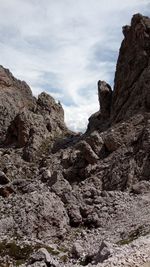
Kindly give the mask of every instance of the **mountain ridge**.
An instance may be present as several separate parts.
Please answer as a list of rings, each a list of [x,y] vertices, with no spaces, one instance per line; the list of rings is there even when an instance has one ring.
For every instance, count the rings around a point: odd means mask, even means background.
[[[114,90],[104,81],[98,81],[98,99],[100,106],[99,110],[89,118],[89,123],[84,134],[73,133],[67,128],[64,122],[64,112],[60,103],[56,103],[52,97],[43,92],[36,99],[27,84],[16,79],[6,68],[0,67],[0,206],[1,213],[0,224],[0,265],[4,267],[18,266],[27,267],[65,266],[70,267],[91,266],[95,267],[118,266],[133,267],[133,263],[140,267],[145,261],[150,261],[149,233],[150,229],[150,137],[150,18],[137,14],[131,19],[131,26],[123,26],[124,39],[121,46],[116,69]],[[127,256],[131,253],[131,257]]]

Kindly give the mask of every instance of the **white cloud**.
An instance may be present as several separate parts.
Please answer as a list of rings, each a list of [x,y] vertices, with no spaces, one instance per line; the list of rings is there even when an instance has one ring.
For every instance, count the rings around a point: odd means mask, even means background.
[[[121,30],[122,25],[129,23],[132,15],[138,12],[143,12],[147,14],[147,5],[150,1],[148,0],[128,0],[124,1],[116,0],[38,0],[0,0],[0,63],[11,70],[18,78],[25,80],[32,88],[34,95],[44,90],[48,91],[57,99],[61,100],[65,110],[67,124],[73,129],[80,130],[86,127],[87,120],[90,115],[98,109],[97,94],[96,84],[99,79],[106,80],[112,82],[116,58],[122,37]]]

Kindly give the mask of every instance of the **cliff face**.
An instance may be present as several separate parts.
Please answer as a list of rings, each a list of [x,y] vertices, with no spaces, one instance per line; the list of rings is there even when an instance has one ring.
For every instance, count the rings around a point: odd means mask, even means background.
[[[67,128],[64,122],[64,112],[61,104],[57,104],[52,97],[45,93],[40,94],[37,99],[33,96],[30,88],[25,82],[18,80],[6,69],[1,66],[0,69],[0,132],[0,144],[3,146],[17,148],[23,148],[23,157],[27,160],[33,160],[36,156],[37,152],[43,143],[47,140],[53,142],[55,138],[61,137],[71,133]]]
[[[12,254],[10,240],[18,246],[25,247],[27,241],[30,246],[30,250],[26,257],[20,256],[25,266],[63,266],[65,261],[66,266],[78,266],[91,264],[101,266],[120,266],[118,261],[110,262],[108,257],[116,252],[116,244],[128,244],[141,235],[147,235],[150,231],[150,146],[150,19],[139,14],[133,16],[130,26],[123,27],[124,39],[121,46],[116,69],[114,90],[104,81],[98,81],[98,95],[100,106],[99,111],[90,117],[87,132],[81,136],[71,133],[64,124],[64,114],[61,105],[56,103],[52,97],[43,92],[36,100],[32,95],[30,88],[23,82],[16,80],[9,71],[1,67],[0,72],[0,105],[3,112],[0,112],[1,123],[0,127],[1,137],[0,160],[0,207],[1,211],[0,228],[2,243],[0,247],[0,264],[11,262],[16,266],[18,257]],[[148,245],[136,261],[134,256],[130,265],[127,258],[124,262],[129,266],[136,262],[137,266],[141,266],[143,252],[147,260],[150,254],[150,249]],[[57,263],[52,260],[52,252],[56,252]],[[46,247],[50,251],[51,255],[44,251]],[[101,262],[108,259],[106,265]],[[109,245],[102,240],[109,241]],[[119,251],[126,249],[119,247]],[[131,254],[129,249],[127,255]],[[52,243],[52,248],[48,245]]]
[[[123,29],[124,40],[122,42],[117,63],[115,76],[114,83],[114,87],[113,94],[110,86],[104,82],[100,81],[98,83],[98,87],[100,107],[100,111],[94,115],[93,114],[89,120],[88,130],[96,128],[102,131],[106,129],[117,122],[124,121],[130,118],[134,115],[150,111],[150,89],[149,91],[150,83],[150,21],[148,17],[144,17],[139,14],[133,16],[131,23],[131,26],[124,26]]]
[[[34,107],[35,101],[32,95],[31,89],[29,87],[26,83],[16,79],[11,73],[8,69],[6,69],[1,66],[0,67],[0,142],[4,141],[6,132],[8,127],[15,116],[15,115],[19,113],[24,107],[33,109],[32,108]]]
[[[131,26],[127,26],[123,27],[124,40],[121,45],[116,71],[115,78],[115,83],[112,102],[111,113],[111,119],[113,123],[121,121],[129,118],[135,114],[150,111],[150,64],[150,19],[139,14],[133,16],[131,23]]]

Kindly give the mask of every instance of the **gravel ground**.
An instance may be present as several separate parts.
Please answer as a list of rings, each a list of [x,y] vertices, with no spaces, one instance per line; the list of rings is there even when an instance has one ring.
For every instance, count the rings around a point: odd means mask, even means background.
[[[129,245],[124,245],[119,251],[118,248],[114,248],[114,252],[113,256],[108,259],[108,260],[101,264],[98,264],[97,267],[117,267],[121,266],[128,267],[150,267],[150,235],[146,235],[148,236],[142,237],[133,242]]]

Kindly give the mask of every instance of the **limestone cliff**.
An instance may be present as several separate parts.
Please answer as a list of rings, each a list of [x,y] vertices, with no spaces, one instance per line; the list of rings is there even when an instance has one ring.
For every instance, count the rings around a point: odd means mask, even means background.
[[[23,82],[16,80],[8,70],[0,67],[0,130],[1,136],[0,161],[0,266],[42,267],[51,266],[55,267],[62,266],[95,266],[99,267],[120,266],[130,267],[135,265],[139,267],[146,261],[150,260],[150,130],[150,19],[139,14],[132,17],[131,26],[123,27],[124,39],[121,46],[116,69],[114,90],[104,81],[98,81],[98,98],[100,105],[99,111],[90,117],[86,133],[80,136],[70,132],[64,124],[64,114],[61,105],[56,103],[52,97],[43,92],[36,100],[32,95],[30,88]]]

